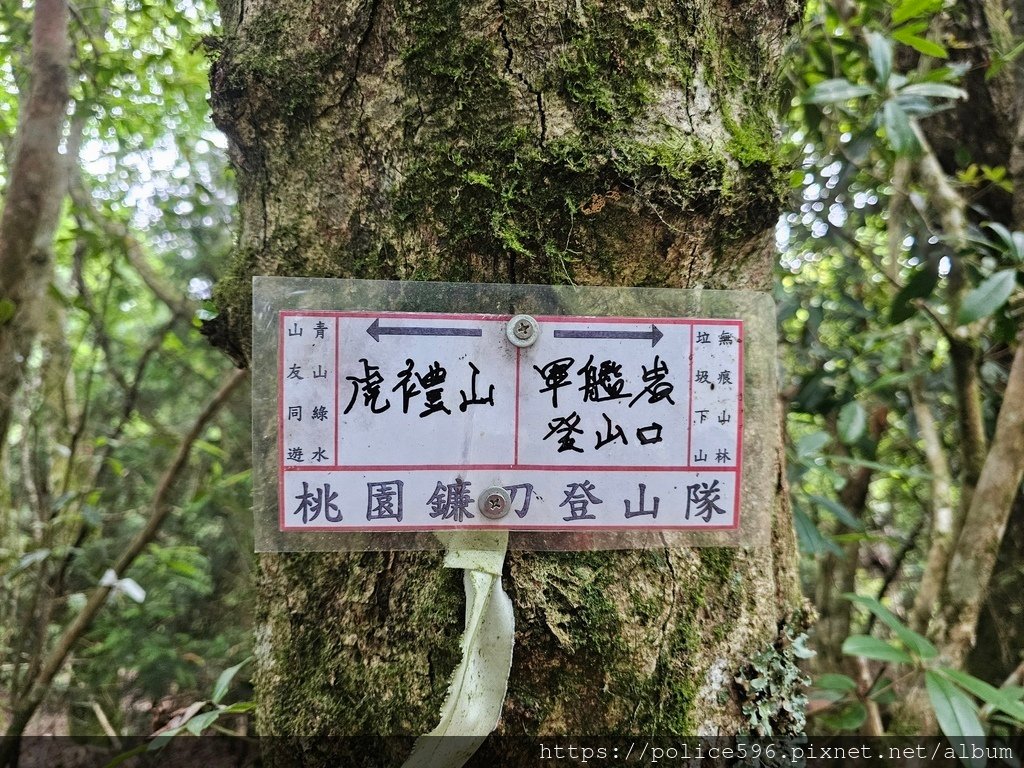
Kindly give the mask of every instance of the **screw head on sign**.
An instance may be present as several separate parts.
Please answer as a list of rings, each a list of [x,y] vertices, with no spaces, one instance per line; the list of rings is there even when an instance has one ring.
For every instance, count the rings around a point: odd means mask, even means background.
[[[511,508],[511,497],[509,493],[505,488],[495,486],[486,489],[478,498],[478,507],[483,515],[491,519],[501,519],[508,513]]]
[[[506,328],[506,335],[509,341],[514,345],[518,347],[527,347],[533,345],[537,340],[539,336],[539,326],[536,320],[532,316],[521,314],[515,316],[508,321]]]

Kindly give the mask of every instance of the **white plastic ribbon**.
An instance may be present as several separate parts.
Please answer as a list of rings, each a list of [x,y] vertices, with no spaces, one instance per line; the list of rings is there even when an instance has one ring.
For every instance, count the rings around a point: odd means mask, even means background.
[[[145,601],[146,595],[146,591],[134,579],[128,578],[123,578],[119,579],[115,571],[108,568],[103,575],[99,583],[100,586],[111,587],[111,597],[119,593],[123,593],[136,602],[141,604]]]
[[[444,567],[464,569],[466,600],[465,631],[462,638],[462,657],[452,676],[438,726],[417,741],[403,768],[461,768],[498,724],[507,688],[514,641],[514,619],[511,600],[503,590],[501,576],[508,540],[507,531],[482,534],[453,534],[446,537],[447,545]]]

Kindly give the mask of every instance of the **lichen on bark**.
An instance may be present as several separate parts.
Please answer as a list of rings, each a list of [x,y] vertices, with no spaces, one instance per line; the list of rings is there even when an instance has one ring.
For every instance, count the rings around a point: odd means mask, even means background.
[[[221,313],[208,331],[245,363],[249,357],[250,277],[255,274],[411,279],[768,289],[773,231],[781,194],[773,115],[783,40],[799,9],[788,0],[579,2],[559,4],[382,1],[346,4],[250,1],[223,5],[225,32],[212,73],[214,118],[229,137],[239,181],[241,226],[235,259],[215,294]],[[735,732],[745,723],[729,681],[747,658],[770,646],[799,607],[788,508],[780,491],[771,550],[654,550],[625,552],[509,553],[504,580],[517,612],[516,648],[501,733]],[[313,735],[427,731],[431,727],[457,654],[463,599],[459,576],[442,570],[437,553],[264,555],[261,566],[258,658],[259,726],[266,735]]]

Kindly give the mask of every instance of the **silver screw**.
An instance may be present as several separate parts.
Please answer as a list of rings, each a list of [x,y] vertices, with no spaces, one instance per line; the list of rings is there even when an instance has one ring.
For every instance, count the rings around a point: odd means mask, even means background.
[[[519,314],[510,319],[506,327],[506,335],[509,341],[514,345],[521,348],[533,345],[538,340],[540,328],[537,322],[533,317],[523,314]]]
[[[511,507],[511,498],[509,492],[501,487],[494,486],[486,489],[478,499],[478,506],[482,514],[491,519],[500,519],[506,515]]]

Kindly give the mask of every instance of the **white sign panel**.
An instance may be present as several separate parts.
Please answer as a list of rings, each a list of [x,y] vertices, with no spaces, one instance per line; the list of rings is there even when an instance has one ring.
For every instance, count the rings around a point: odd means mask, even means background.
[[[308,310],[278,313],[279,525],[280,531],[426,531],[487,528],[517,530],[736,530],[739,526],[743,400],[743,321],[727,319],[536,316],[539,334],[531,346],[515,347],[507,336],[509,316]],[[477,498],[489,488],[503,489],[512,505],[496,520],[481,513]]]

